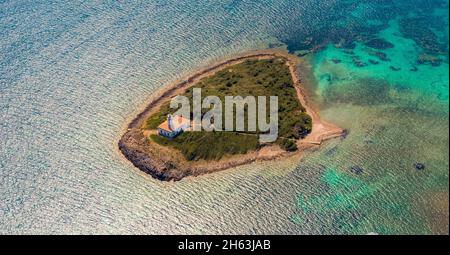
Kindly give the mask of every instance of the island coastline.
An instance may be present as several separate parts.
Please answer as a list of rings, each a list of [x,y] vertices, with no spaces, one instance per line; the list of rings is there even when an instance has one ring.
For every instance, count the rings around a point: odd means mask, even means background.
[[[141,113],[140,113],[129,123],[125,133],[121,136],[118,147],[124,157],[140,170],[161,181],[178,181],[189,176],[196,176],[215,172],[259,161],[274,160],[289,156],[302,156],[307,149],[320,146],[324,141],[345,135],[345,130],[322,120],[316,111],[311,107],[303,90],[297,68],[299,59],[295,56],[280,50],[260,50],[245,53],[223,61],[219,61],[207,67],[196,72],[187,78],[164,88],[161,92],[156,94]],[[148,141],[141,128],[149,116],[159,109],[162,103],[186,89],[195,85],[198,81],[230,66],[252,59],[271,59],[280,58],[284,60],[289,68],[297,95],[298,99],[312,119],[312,133],[297,142],[298,152],[286,152],[276,145],[266,146],[259,150],[241,155],[230,156],[218,161],[202,161],[194,163],[185,161],[176,151],[154,143],[148,146]]]

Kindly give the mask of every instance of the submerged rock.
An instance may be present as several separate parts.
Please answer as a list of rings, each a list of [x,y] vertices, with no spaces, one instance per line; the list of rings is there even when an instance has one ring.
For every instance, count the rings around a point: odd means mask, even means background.
[[[280,48],[284,46],[284,44],[280,43],[269,43],[268,47],[272,49],[273,48]]]
[[[379,63],[380,62],[372,59],[370,59],[369,62],[374,65],[378,65]]]
[[[374,143],[373,140],[369,138],[366,138],[362,141],[366,144],[373,144]]]
[[[353,50],[345,49],[342,51],[346,54],[353,55],[355,54]]]
[[[362,174],[364,171],[364,169],[362,167],[358,166],[352,166],[350,169],[351,172],[358,175]]]
[[[338,64],[342,62],[342,60],[335,58],[334,57],[331,61],[335,64]]]
[[[373,39],[365,43],[366,46],[376,49],[382,50],[392,48],[394,47],[394,44],[391,43],[380,38],[375,38],[377,39]]]
[[[399,71],[402,69],[394,66],[390,66],[389,68],[394,71]]]
[[[300,50],[296,52],[297,56],[302,57],[303,57],[311,53],[311,51],[309,50]]]
[[[349,133],[350,132],[346,129],[344,129],[341,135],[341,139],[346,139]]]
[[[425,165],[425,164],[418,162],[417,161],[414,165],[417,170],[424,170],[426,168]]]
[[[385,61],[386,62],[391,61],[389,57],[388,57],[386,53],[378,51],[372,51],[368,53],[370,54],[368,55],[374,56],[381,60],[381,61]]]
[[[441,65],[442,61],[442,59],[436,56],[431,55],[427,54],[422,54],[418,56],[417,63],[423,65],[429,64],[435,67],[437,67]]]
[[[431,23],[427,22],[430,18],[428,15],[426,16],[409,18],[405,18],[400,21],[400,30],[401,34],[405,37],[413,40],[426,52],[432,54],[442,54],[448,52],[448,43],[442,42],[439,39],[437,35],[433,30],[433,25],[435,29],[439,29],[441,27],[448,26],[448,24],[445,24],[444,20],[435,20]]]
[[[354,62],[357,67],[363,67],[367,66],[367,64],[361,61],[356,61]]]
[[[414,66],[409,70],[412,72],[417,72],[418,70],[419,69],[415,66]]]
[[[338,148],[337,147],[337,146],[334,147],[325,152],[326,157],[327,156],[331,156],[335,154]]]
[[[360,58],[355,56],[355,57],[352,58],[353,62],[356,65],[354,66],[360,67],[364,67],[368,65],[362,61],[361,60]]]

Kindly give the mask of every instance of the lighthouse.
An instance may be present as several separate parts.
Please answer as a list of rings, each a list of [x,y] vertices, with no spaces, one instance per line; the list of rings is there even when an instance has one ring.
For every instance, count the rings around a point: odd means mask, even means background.
[[[165,137],[170,138],[174,138],[179,135],[185,131],[189,130],[191,126],[191,120],[187,119],[182,116],[173,116],[171,114],[167,115],[167,120],[158,127],[158,134]]]

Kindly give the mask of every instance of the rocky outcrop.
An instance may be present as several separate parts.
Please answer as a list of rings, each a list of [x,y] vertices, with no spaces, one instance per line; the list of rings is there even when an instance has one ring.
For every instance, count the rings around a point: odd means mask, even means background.
[[[119,142],[119,149],[128,160],[133,163],[133,165],[142,171],[161,181],[169,181],[173,180],[176,181],[181,179],[186,176],[186,172],[177,171],[177,168],[171,164],[162,162],[155,157],[150,156],[153,155],[144,149],[148,146],[145,141],[146,140],[139,130],[129,130],[121,139]]]

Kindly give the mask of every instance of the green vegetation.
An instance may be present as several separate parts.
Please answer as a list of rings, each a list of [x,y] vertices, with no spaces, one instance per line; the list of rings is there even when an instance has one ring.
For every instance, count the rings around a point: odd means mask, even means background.
[[[312,120],[298,100],[289,69],[284,60],[280,59],[271,59],[269,60],[250,60],[227,68],[210,77],[205,78],[193,87],[202,89],[202,98],[212,95],[217,96],[225,103],[224,96],[278,96],[279,106],[279,139],[275,142],[288,151],[296,151],[297,147],[294,139],[302,139],[312,130]],[[188,160],[204,159],[209,160],[217,160],[226,155],[242,154],[259,148],[257,132],[252,134],[248,132],[243,133],[233,132],[187,132],[172,140],[157,136],[151,136],[152,140],[160,144],[173,147],[180,150]],[[165,102],[159,112],[147,119],[145,129],[155,129],[166,120],[167,114],[177,111],[169,107],[170,102]],[[189,88],[182,94],[192,100],[193,89]],[[204,114],[210,109],[203,109]]]
[[[277,144],[283,149],[290,152],[295,151],[298,149],[295,140],[282,138],[280,138],[277,140]]]
[[[151,139],[159,144],[173,147],[181,151],[188,161],[197,160],[201,159],[210,160],[220,160],[225,154],[229,155],[244,154],[250,151],[255,151],[260,147],[257,135],[245,134],[241,134],[233,132],[186,132],[174,139],[169,139],[156,135],[151,135]]]

